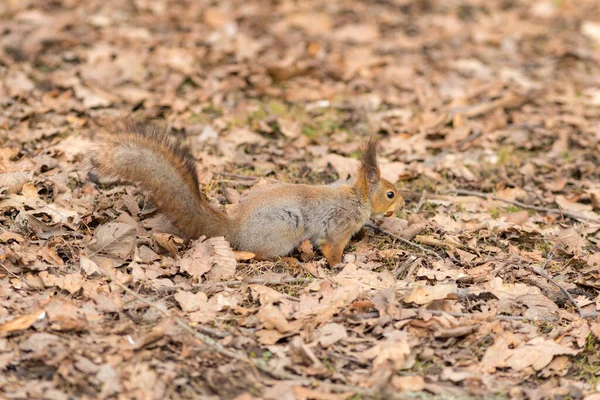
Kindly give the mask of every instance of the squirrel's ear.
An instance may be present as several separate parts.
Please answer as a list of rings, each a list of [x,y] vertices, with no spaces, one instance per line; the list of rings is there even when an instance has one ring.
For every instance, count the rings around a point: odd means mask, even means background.
[[[362,170],[367,181],[371,185],[375,185],[379,182],[380,176],[380,170],[377,161],[377,157],[376,153],[377,147],[377,141],[373,136],[365,143],[361,150],[360,161],[360,167]]]
[[[372,185],[376,185],[379,182],[380,178],[380,173],[378,169],[377,169],[372,168],[365,171],[365,176],[368,183]]]

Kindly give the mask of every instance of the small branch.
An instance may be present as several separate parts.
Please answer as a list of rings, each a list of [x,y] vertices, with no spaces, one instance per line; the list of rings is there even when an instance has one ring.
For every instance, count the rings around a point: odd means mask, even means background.
[[[285,284],[308,283],[313,281],[313,278],[298,277],[276,278],[262,277],[258,277],[245,280],[225,281],[221,282],[217,282],[213,285],[222,286],[232,286],[244,284],[244,283],[249,284],[276,285]],[[198,285],[194,287],[202,286]]]
[[[454,193],[452,194],[467,196],[473,196],[485,199],[490,199],[514,205],[521,208],[533,210],[546,213],[563,215],[580,221],[587,221],[596,223],[600,223],[600,219],[589,217],[572,212],[560,209],[529,205],[519,201],[504,199],[495,195],[474,191],[457,189],[453,190],[444,191],[441,193],[447,194]]]
[[[419,212],[423,205],[427,195],[427,191],[425,190],[423,190],[422,195],[417,205],[413,211],[413,213],[417,213]]]
[[[582,316],[582,318],[586,319],[587,318],[596,318],[600,317],[600,312],[590,312],[588,313],[584,313]]]
[[[412,311],[418,313],[422,311],[434,315],[448,315],[459,318],[473,318],[478,317],[482,314],[472,313],[451,312],[438,310],[431,310],[416,308],[403,308],[402,311]],[[512,316],[497,314],[497,315],[489,316],[499,320],[531,321],[541,321],[545,322],[550,321],[558,321],[557,317],[532,318],[521,316]],[[355,319],[368,319],[377,318],[381,315],[376,310],[371,312],[351,315],[348,317]]]
[[[473,133],[468,137],[464,139],[457,144],[457,147],[459,151],[465,151],[469,146],[469,145],[483,134],[483,130],[481,129],[475,129]]]
[[[17,279],[24,284],[27,288],[32,289],[38,289],[30,284],[21,277],[17,275],[13,272],[8,269],[4,264],[0,263],[0,267],[1,267],[11,276],[12,276]]]
[[[272,278],[266,277],[264,278],[258,277],[245,280],[237,280],[197,284],[192,286],[191,289],[198,289],[203,291],[216,288],[221,288],[246,284],[276,285],[306,283],[312,282],[315,279],[300,277]],[[161,293],[172,293],[180,289],[176,287],[163,287],[156,290]]]
[[[406,272],[406,271],[413,262],[417,260],[417,257],[413,255],[410,255],[405,261],[396,268],[395,269],[393,273],[396,278],[398,278]]]
[[[385,230],[372,223],[368,222],[365,226],[375,231],[386,235],[407,245],[420,249],[424,253],[432,255],[436,257],[437,259],[442,260],[442,257],[434,251],[427,249],[422,246],[407,239],[401,237]]]
[[[497,315],[492,316],[499,320],[508,320],[527,321],[531,321],[535,320],[542,321],[556,321],[559,319],[556,317],[546,317],[542,318],[538,317],[534,319],[529,317],[519,316],[513,316],[497,314]],[[474,314],[455,312],[448,312],[436,310],[425,310],[425,312],[428,312],[434,315],[441,315],[446,314],[450,315],[454,317],[474,317],[478,314]]]
[[[580,317],[583,317],[584,313],[577,302],[567,290],[559,284],[550,276],[543,271],[548,264],[553,258],[553,254],[554,253],[550,252],[546,260],[540,270],[538,270],[528,265],[523,266],[528,269],[541,276],[554,285],[562,292],[575,307]]]

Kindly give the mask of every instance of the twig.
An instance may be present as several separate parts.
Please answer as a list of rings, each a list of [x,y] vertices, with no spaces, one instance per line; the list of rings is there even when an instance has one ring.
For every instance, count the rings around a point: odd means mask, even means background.
[[[214,288],[221,288],[245,284],[279,285],[285,284],[308,283],[314,280],[311,278],[296,277],[278,278],[262,278],[253,278],[246,280],[237,280],[207,283],[197,284],[192,286],[192,289],[198,289],[203,291]],[[161,293],[166,294],[175,292],[180,289],[176,287],[162,287],[156,290]]]
[[[580,317],[583,317],[583,312],[576,300],[572,296],[566,289],[556,282],[553,278],[543,271],[547,265],[553,258],[553,254],[554,253],[550,252],[546,260],[540,270],[538,270],[528,265],[523,266],[528,269],[541,276],[554,285],[562,292],[575,307]]]
[[[483,134],[483,130],[481,129],[475,129],[473,133],[469,136],[461,141],[457,144],[457,147],[459,151],[463,151],[467,149],[468,145],[470,144],[478,138]]]
[[[127,293],[137,299],[158,311],[166,317],[171,318],[183,329],[194,337],[198,339],[218,353],[224,356],[247,364],[279,380],[290,380],[295,381],[303,385],[309,386],[313,384],[312,380],[290,373],[283,371],[278,371],[270,367],[261,359],[252,359],[237,351],[227,349],[222,345],[210,337],[199,332],[188,324],[184,319],[175,316],[167,310],[160,306],[146,299],[120,282],[104,270],[105,275]],[[326,388],[334,392],[352,392],[360,396],[372,398],[381,398],[381,393],[377,390],[349,385],[331,383],[319,381],[318,386]],[[391,399],[402,399],[402,397],[397,395],[392,395]]]
[[[425,190],[423,190],[422,195],[417,205],[413,211],[413,213],[418,213],[422,207],[424,203],[425,199],[427,195],[427,191]]]
[[[17,275],[13,272],[8,269],[4,264],[0,263],[0,267],[2,267],[7,273],[20,281],[26,286],[30,289],[38,289],[30,284],[21,277]]]
[[[577,220],[594,222],[595,223],[600,223],[600,219],[597,219],[561,209],[544,207],[526,204],[520,201],[504,199],[495,195],[491,194],[473,191],[457,189],[440,192],[446,194],[453,193],[457,195],[472,196],[479,197],[485,199],[491,199],[511,204],[524,209],[529,209],[547,213],[563,215]]]
[[[584,313],[582,316],[582,318],[596,318],[600,317],[600,312],[590,312],[588,313]]]
[[[416,260],[417,260],[417,257],[413,255],[410,255],[406,260],[395,269],[393,273],[396,278],[398,278],[406,272],[406,271],[411,264]]]
[[[497,314],[493,317],[500,320],[515,320],[522,321],[520,320],[530,321],[534,320],[545,321],[555,321],[559,319],[556,317],[546,317],[542,318],[538,317],[534,319],[529,317],[519,316],[513,316]],[[478,314],[474,314],[455,312],[449,312],[437,310],[426,310],[424,311],[436,315],[441,315],[446,314],[450,315],[454,317],[474,317]]]
[[[422,311],[434,315],[448,315],[459,318],[471,318],[478,317],[482,314],[470,313],[452,312],[437,310],[425,310],[417,308],[403,308],[402,311],[412,311],[418,313]],[[541,317],[533,318],[521,316],[513,316],[497,314],[490,317],[500,320],[532,321],[557,321],[558,317]],[[351,315],[348,317],[355,319],[368,319],[377,318],[381,315],[376,311]]]
[[[407,245],[420,249],[424,253],[432,255],[441,260],[442,260],[442,257],[434,251],[427,249],[422,246],[407,239],[401,237],[385,230],[372,223],[368,222],[364,226],[386,235]]]
[[[263,278],[257,277],[259,278],[253,278],[246,280],[240,280],[217,282],[213,285],[222,286],[232,286],[244,284],[244,283],[249,284],[276,285],[285,284],[306,283],[314,281],[310,278],[300,277],[274,278],[267,277]],[[194,287],[199,287],[204,285],[197,285]]]

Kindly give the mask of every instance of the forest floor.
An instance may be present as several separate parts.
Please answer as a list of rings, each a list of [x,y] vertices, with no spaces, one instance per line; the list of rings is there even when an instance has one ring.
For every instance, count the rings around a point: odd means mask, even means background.
[[[191,398],[340,399],[396,398],[599,399],[600,375],[600,1],[451,0],[327,1],[5,0],[0,7],[0,397],[10,399],[187,399]],[[203,192],[227,210],[253,187],[269,181],[321,184],[353,176],[359,147],[370,134],[379,136],[382,175],[398,185],[407,206],[349,243],[342,268],[330,268],[316,249],[305,246],[291,255],[300,262],[256,261],[247,254],[234,254],[221,238],[186,243],[168,231],[145,195],[132,185],[97,183],[89,158],[96,134],[109,132],[115,122],[128,116],[157,121],[188,146],[197,162]]]

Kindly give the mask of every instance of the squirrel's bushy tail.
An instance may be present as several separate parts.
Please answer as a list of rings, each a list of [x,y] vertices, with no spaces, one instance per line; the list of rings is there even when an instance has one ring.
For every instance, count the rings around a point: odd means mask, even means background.
[[[191,154],[161,128],[145,123],[128,120],[118,124],[114,134],[104,136],[98,143],[93,159],[100,175],[136,184],[149,194],[157,207],[186,238],[196,238],[202,235],[209,237],[228,236],[230,229],[230,220],[224,213],[212,207],[206,197],[201,193],[194,161]]]

